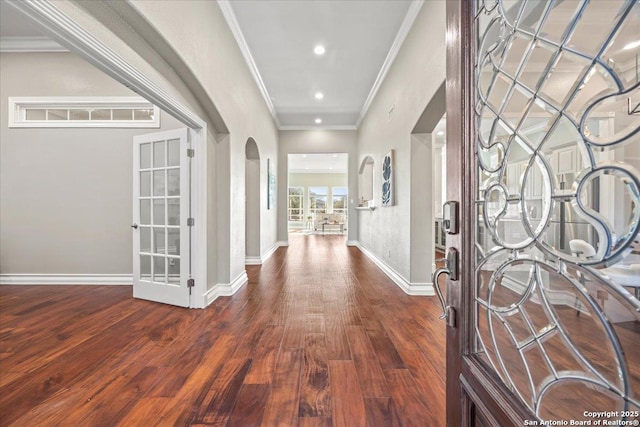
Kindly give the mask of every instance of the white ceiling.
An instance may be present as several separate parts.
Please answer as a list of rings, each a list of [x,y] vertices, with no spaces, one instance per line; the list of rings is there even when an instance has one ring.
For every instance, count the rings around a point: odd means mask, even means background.
[[[344,153],[337,153],[333,154],[289,154],[288,159],[289,173],[347,173],[348,169],[348,154]]]
[[[421,3],[404,0],[280,1],[233,0],[220,2],[228,22],[232,28],[250,66],[255,63],[254,75],[258,81],[281,129],[296,128],[355,128],[368,105],[367,100],[375,91],[414,20]],[[326,48],[325,55],[314,55],[314,47],[319,44]],[[325,95],[322,100],[315,99],[314,94],[319,91]],[[321,124],[314,123],[318,117],[322,120]]]

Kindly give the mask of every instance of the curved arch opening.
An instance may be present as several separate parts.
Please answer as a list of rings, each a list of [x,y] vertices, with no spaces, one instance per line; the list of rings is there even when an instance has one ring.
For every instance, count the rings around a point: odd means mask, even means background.
[[[246,143],[245,148],[245,238],[246,263],[259,263],[261,255],[260,228],[261,213],[260,204],[260,153],[256,142],[253,138],[249,138]]]
[[[367,155],[362,161],[359,170],[359,206],[366,206],[373,201],[373,179],[374,161],[371,156]]]

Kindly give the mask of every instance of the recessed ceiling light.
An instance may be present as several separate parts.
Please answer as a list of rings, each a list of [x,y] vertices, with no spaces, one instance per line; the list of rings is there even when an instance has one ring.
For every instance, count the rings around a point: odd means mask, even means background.
[[[319,56],[324,54],[325,52],[325,47],[321,45],[316,45],[314,49],[314,53]]]
[[[437,135],[440,136],[444,135],[444,131],[439,131],[438,130]]]
[[[629,43],[623,47],[624,50],[628,50],[633,49],[639,46],[640,46],[640,40],[636,40],[636,41]]]
[[[324,98],[324,96],[322,92],[316,92],[314,96],[316,98],[314,99],[320,100]]]
[[[303,154],[302,157],[305,158],[308,156],[305,154]]]
[[[337,154],[333,154],[333,157],[336,158],[339,156]]]
[[[322,123],[322,119],[320,118],[316,118],[315,121],[316,124],[320,124]]]

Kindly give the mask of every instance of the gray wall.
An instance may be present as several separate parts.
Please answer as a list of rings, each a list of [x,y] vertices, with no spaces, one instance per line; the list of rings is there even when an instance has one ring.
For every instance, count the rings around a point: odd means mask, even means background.
[[[359,242],[409,282],[418,283],[429,281],[427,270],[412,268],[412,263],[431,264],[426,252],[417,253],[416,248],[427,245],[432,248],[433,242],[428,240],[432,233],[424,227],[433,227],[432,221],[423,222],[416,230],[416,215],[432,215],[432,207],[424,205],[412,208],[412,204],[430,196],[421,190],[431,189],[432,185],[427,175],[419,172],[419,164],[429,169],[431,156],[426,145],[431,142],[416,140],[412,143],[412,132],[429,102],[436,94],[445,77],[445,12],[446,2],[430,1],[424,3],[411,29],[360,126],[358,133],[358,164],[369,154],[374,160],[374,202],[378,209],[360,217],[359,228]],[[381,207],[381,159],[391,149],[395,149],[395,179],[396,205],[391,207]]]
[[[67,128],[8,128],[7,97],[15,96],[136,96],[131,91],[70,53],[0,53],[0,103],[2,109],[0,127],[0,273],[8,274],[132,274],[132,234],[130,226],[132,218],[132,137],[136,135],[184,127],[169,115],[161,113],[161,129]]]
[[[278,240],[282,242],[288,242],[287,205],[288,185],[287,181],[288,171],[288,155],[306,153],[349,153],[348,168],[348,182],[349,202],[347,236],[348,241],[357,241],[357,212],[354,208],[357,204],[358,184],[357,131],[326,131],[279,131],[279,151],[277,191],[278,195],[278,212],[283,213],[278,216]]]

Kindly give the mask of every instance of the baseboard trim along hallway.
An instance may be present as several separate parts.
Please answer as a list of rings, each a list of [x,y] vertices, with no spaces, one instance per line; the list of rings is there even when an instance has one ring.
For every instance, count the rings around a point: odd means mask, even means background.
[[[432,283],[425,283],[409,282],[381,259],[372,252],[370,251],[359,242],[355,241],[350,241],[352,244],[348,246],[355,246],[360,250],[384,272],[392,281],[406,293],[409,295],[420,296],[433,296],[436,294]]]
[[[131,274],[0,274],[0,285],[127,285],[132,286],[133,279]]]

